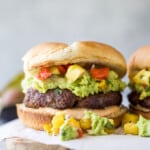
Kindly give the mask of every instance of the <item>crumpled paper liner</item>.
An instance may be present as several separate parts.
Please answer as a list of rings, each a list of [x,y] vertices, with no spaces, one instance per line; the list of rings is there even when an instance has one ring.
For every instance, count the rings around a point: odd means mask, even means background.
[[[45,144],[54,145],[61,145],[72,149],[83,150],[89,150],[93,149],[94,150],[99,149],[103,150],[118,149],[124,150],[129,149],[133,150],[134,149],[139,150],[143,149],[145,150],[149,150],[150,148],[150,138],[146,138],[137,136],[127,135],[116,135],[122,133],[122,129],[120,128],[116,130],[116,134],[103,136],[90,136],[84,135],[82,138],[68,141],[61,141],[58,136],[52,136],[48,135],[43,131],[38,131],[28,128],[24,127],[24,125],[17,119],[18,120],[10,121],[12,122],[5,124],[7,125],[0,126],[0,140],[7,139],[5,138],[17,137],[29,139],[31,140]]]

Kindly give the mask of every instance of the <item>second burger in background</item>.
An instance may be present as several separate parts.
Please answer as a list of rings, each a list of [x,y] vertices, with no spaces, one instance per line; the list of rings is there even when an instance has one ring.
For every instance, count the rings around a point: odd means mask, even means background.
[[[23,104],[17,105],[18,116],[26,126],[36,129],[43,130],[43,125],[50,122],[52,117],[58,112],[62,112],[69,117],[73,117],[79,120],[82,119],[86,110],[90,111],[95,113],[96,115],[113,119],[115,123],[115,126],[117,126],[121,123],[121,119],[124,114],[127,110],[124,106],[121,105],[122,99],[121,91],[123,91],[126,85],[121,79],[126,73],[126,65],[125,60],[121,53],[114,48],[108,45],[96,42],[90,41],[83,41],[79,42],[75,42],[69,46],[63,43],[45,43],[32,48],[32,49],[27,52],[23,59],[24,61],[24,66],[25,78],[22,85],[25,96]]]
[[[128,97],[130,102],[130,107],[133,111],[141,114],[145,117],[150,119],[150,46],[145,46],[141,48],[134,52],[130,58],[129,64],[128,67],[128,73],[130,81],[130,86],[132,90]]]
[[[128,97],[130,104],[130,111],[139,115],[140,116],[138,121],[136,125],[137,125],[138,129],[138,134],[141,136],[150,136],[150,44],[149,46],[145,46],[140,48],[133,53],[130,58],[128,65],[128,74],[130,81],[130,85],[131,91]]]

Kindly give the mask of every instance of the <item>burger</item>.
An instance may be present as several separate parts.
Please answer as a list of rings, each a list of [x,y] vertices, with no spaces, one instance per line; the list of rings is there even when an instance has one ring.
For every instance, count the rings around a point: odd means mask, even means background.
[[[135,113],[140,114],[145,118],[150,119],[150,46],[144,46],[135,51],[131,56],[128,65],[128,75],[130,80],[130,84],[131,92],[128,96],[128,97],[130,104],[130,110]]]
[[[81,119],[83,117],[86,110],[89,110],[100,116],[109,118],[113,119],[116,127],[120,125],[122,117],[127,110],[122,104],[122,99],[121,90],[122,92],[127,85],[121,79],[126,73],[126,63],[124,58],[121,53],[114,48],[108,45],[92,41],[79,41],[72,44],[68,45],[64,43],[52,42],[46,43],[36,46],[32,48],[27,52],[23,58],[24,64],[24,69],[25,77],[22,83],[23,92],[26,93],[22,104],[17,104],[17,110],[18,116],[23,123],[27,126],[39,130],[43,130],[43,125],[51,121],[52,117],[58,112],[64,112],[68,116],[73,117],[77,119]]]

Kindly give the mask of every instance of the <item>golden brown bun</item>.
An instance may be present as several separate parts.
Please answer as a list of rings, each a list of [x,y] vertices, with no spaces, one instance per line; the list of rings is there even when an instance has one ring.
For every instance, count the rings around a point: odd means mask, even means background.
[[[94,63],[109,67],[118,73],[120,77],[124,76],[126,72],[126,63],[124,58],[121,53],[114,48],[108,45],[96,42],[90,41],[83,41],[79,42],[75,42],[69,46],[65,44],[61,43],[47,43],[34,47],[30,50],[27,53],[23,58],[24,62],[24,66],[25,70],[30,70],[37,67],[44,66],[48,66],[59,65],[77,63]]]
[[[36,46],[32,48],[27,52],[23,58],[24,64],[24,70],[29,70],[35,67],[37,67],[51,65],[52,62],[58,59],[59,61],[59,52],[68,46],[67,44],[58,42],[46,42],[48,43],[44,43]]]
[[[145,118],[150,119],[150,108],[149,110],[141,107],[140,108],[132,105],[130,105],[130,110],[131,112],[136,114],[141,115]]]
[[[50,108],[41,108],[37,109],[24,107],[26,106],[23,104],[17,104],[17,112],[19,119],[23,122],[25,126],[38,130],[43,130],[43,125],[46,123],[50,123],[53,116],[58,112],[63,112],[69,116],[73,117],[77,119],[79,119],[83,118],[85,110],[91,110],[95,113],[100,116],[111,118],[114,120],[115,124],[116,128],[117,127],[120,125],[122,118],[122,117],[127,110],[128,109],[123,106],[120,107],[116,106],[109,107],[105,109],[86,109],[82,108],[70,109],[61,110]]]
[[[145,46],[140,48],[134,52],[131,56],[129,60],[128,67],[128,75],[130,79],[139,71],[142,69],[147,68],[149,69],[150,67],[150,44],[149,46]]]

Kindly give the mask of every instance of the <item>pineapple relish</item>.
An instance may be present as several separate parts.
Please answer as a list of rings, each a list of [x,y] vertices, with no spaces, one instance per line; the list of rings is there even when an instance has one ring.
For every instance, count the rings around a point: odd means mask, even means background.
[[[70,65],[63,65],[46,68],[35,69],[30,72],[27,73],[25,78],[22,83],[23,90],[26,94],[27,89],[32,88],[36,89],[37,90],[41,93],[46,93],[47,90],[52,89],[60,88],[61,89],[67,89],[71,91],[77,96],[83,98],[87,96],[96,94],[100,92],[106,93],[110,91],[122,91],[126,86],[125,82],[121,81],[117,73],[110,69],[106,67],[92,67],[96,65],[94,65],[88,70],[78,64],[74,64]]]
[[[140,95],[139,99],[142,100],[147,97],[150,96],[150,71],[145,69],[144,69],[140,71],[136,74],[135,73],[135,77],[134,75],[130,84],[131,88],[135,89],[139,94],[140,92]]]
[[[58,112],[52,119],[51,123],[48,123],[44,125],[44,131],[51,135],[57,135],[59,136],[61,140],[65,141],[73,139],[81,138],[83,135],[83,133],[86,133],[90,135],[96,135],[94,136],[101,135],[105,135],[110,134],[114,132],[114,123],[112,119],[104,118],[106,117],[101,117],[90,111],[85,111],[84,117],[82,119],[78,120],[72,117],[70,117],[66,116],[63,112]]]

